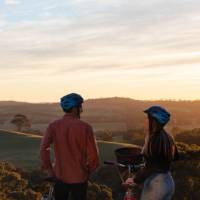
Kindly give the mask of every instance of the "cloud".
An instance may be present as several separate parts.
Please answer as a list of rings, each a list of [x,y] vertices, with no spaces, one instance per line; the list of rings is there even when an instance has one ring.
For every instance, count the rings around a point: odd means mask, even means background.
[[[21,1],[19,0],[5,0],[5,4],[8,5],[16,5],[21,4]]]
[[[42,68],[52,74],[72,73],[74,71],[81,70],[92,71],[120,69],[129,70],[135,68],[164,68],[172,66],[180,67],[184,65],[196,64],[199,63],[199,54],[198,54],[200,42],[199,36],[200,32],[200,26],[198,6],[199,2],[188,3],[188,1],[177,2],[171,1],[168,2],[155,0],[138,2],[132,1],[113,0],[103,1],[80,1],[76,0],[66,3],[52,4],[47,1],[37,2],[37,9],[42,8],[34,14],[42,14],[41,10],[45,10],[49,12],[50,18],[26,19],[12,23],[0,32],[0,57],[1,61],[0,68],[13,69],[22,69],[29,73],[29,68],[36,71]],[[70,15],[66,16],[61,12],[61,16],[50,17],[55,13],[59,13],[60,6]],[[27,7],[18,9],[18,14],[23,13],[23,9],[30,10],[31,4]]]
[[[0,31],[4,29],[8,23],[4,16],[0,14]]]
[[[192,0],[175,1],[171,0],[145,0],[141,1],[119,0],[62,0],[58,1],[50,0],[23,1],[19,6],[5,6],[1,7],[0,21],[0,86],[7,89],[0,94],[0,99],[13,99],[33,101],[55,101],[67,91],[72,90],[82,93],[85,97],[119,96],[129,96],[137,99],[162,98],[199,98],[200,72],[199,68],[200,60],[200,53],[199,49],[200,43],[200,16],[199,11],[200,1]]]

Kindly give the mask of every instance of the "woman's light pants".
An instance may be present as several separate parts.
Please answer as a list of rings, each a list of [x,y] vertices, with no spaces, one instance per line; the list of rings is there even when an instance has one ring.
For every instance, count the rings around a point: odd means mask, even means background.
[[[171,173],[155,173],[145,180],[144,185],[143,192],[142,190],[141,200],[171,200],[175,190],[175,186]]]

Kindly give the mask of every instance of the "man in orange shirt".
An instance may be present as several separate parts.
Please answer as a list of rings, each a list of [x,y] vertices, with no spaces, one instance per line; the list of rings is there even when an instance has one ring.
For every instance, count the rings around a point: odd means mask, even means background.
[[[91,173],[95,171],[99,164],[99,160],[98,149],[91,126],[85,122],[80,119],[80,115],[82,111],[82,104],[84,100],[80,95],[73,93],[65,96],[61,98],[60,104],[65,114],[62,118],[55,121],[49,125],[45,134],[42,140],[40,150],[40,155],[42,163],[42,167],[48,171],[49,176],[56,177],[58,180],[54,188],[54,194],[56,200],[67,200],[70,192],[71,192],[73,200],[87,200],[87,184],[88,178]],[[50,145],[53,144],[54,148],[54,161],[52,164],[50,157]]]

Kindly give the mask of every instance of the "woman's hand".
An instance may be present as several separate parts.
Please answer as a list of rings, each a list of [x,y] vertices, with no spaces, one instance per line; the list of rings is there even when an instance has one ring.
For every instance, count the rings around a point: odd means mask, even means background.
[[[127,187],[136,185],[135,184],[133,178],[129,178],[124,182],[123,181],[122,186]]]

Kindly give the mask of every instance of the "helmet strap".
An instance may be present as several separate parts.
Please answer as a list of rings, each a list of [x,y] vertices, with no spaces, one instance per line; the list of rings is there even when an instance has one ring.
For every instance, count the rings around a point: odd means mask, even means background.
[[[81,111],[80,113],[80,107],[77,107],[77,115],[80,120],[80,115]]]

